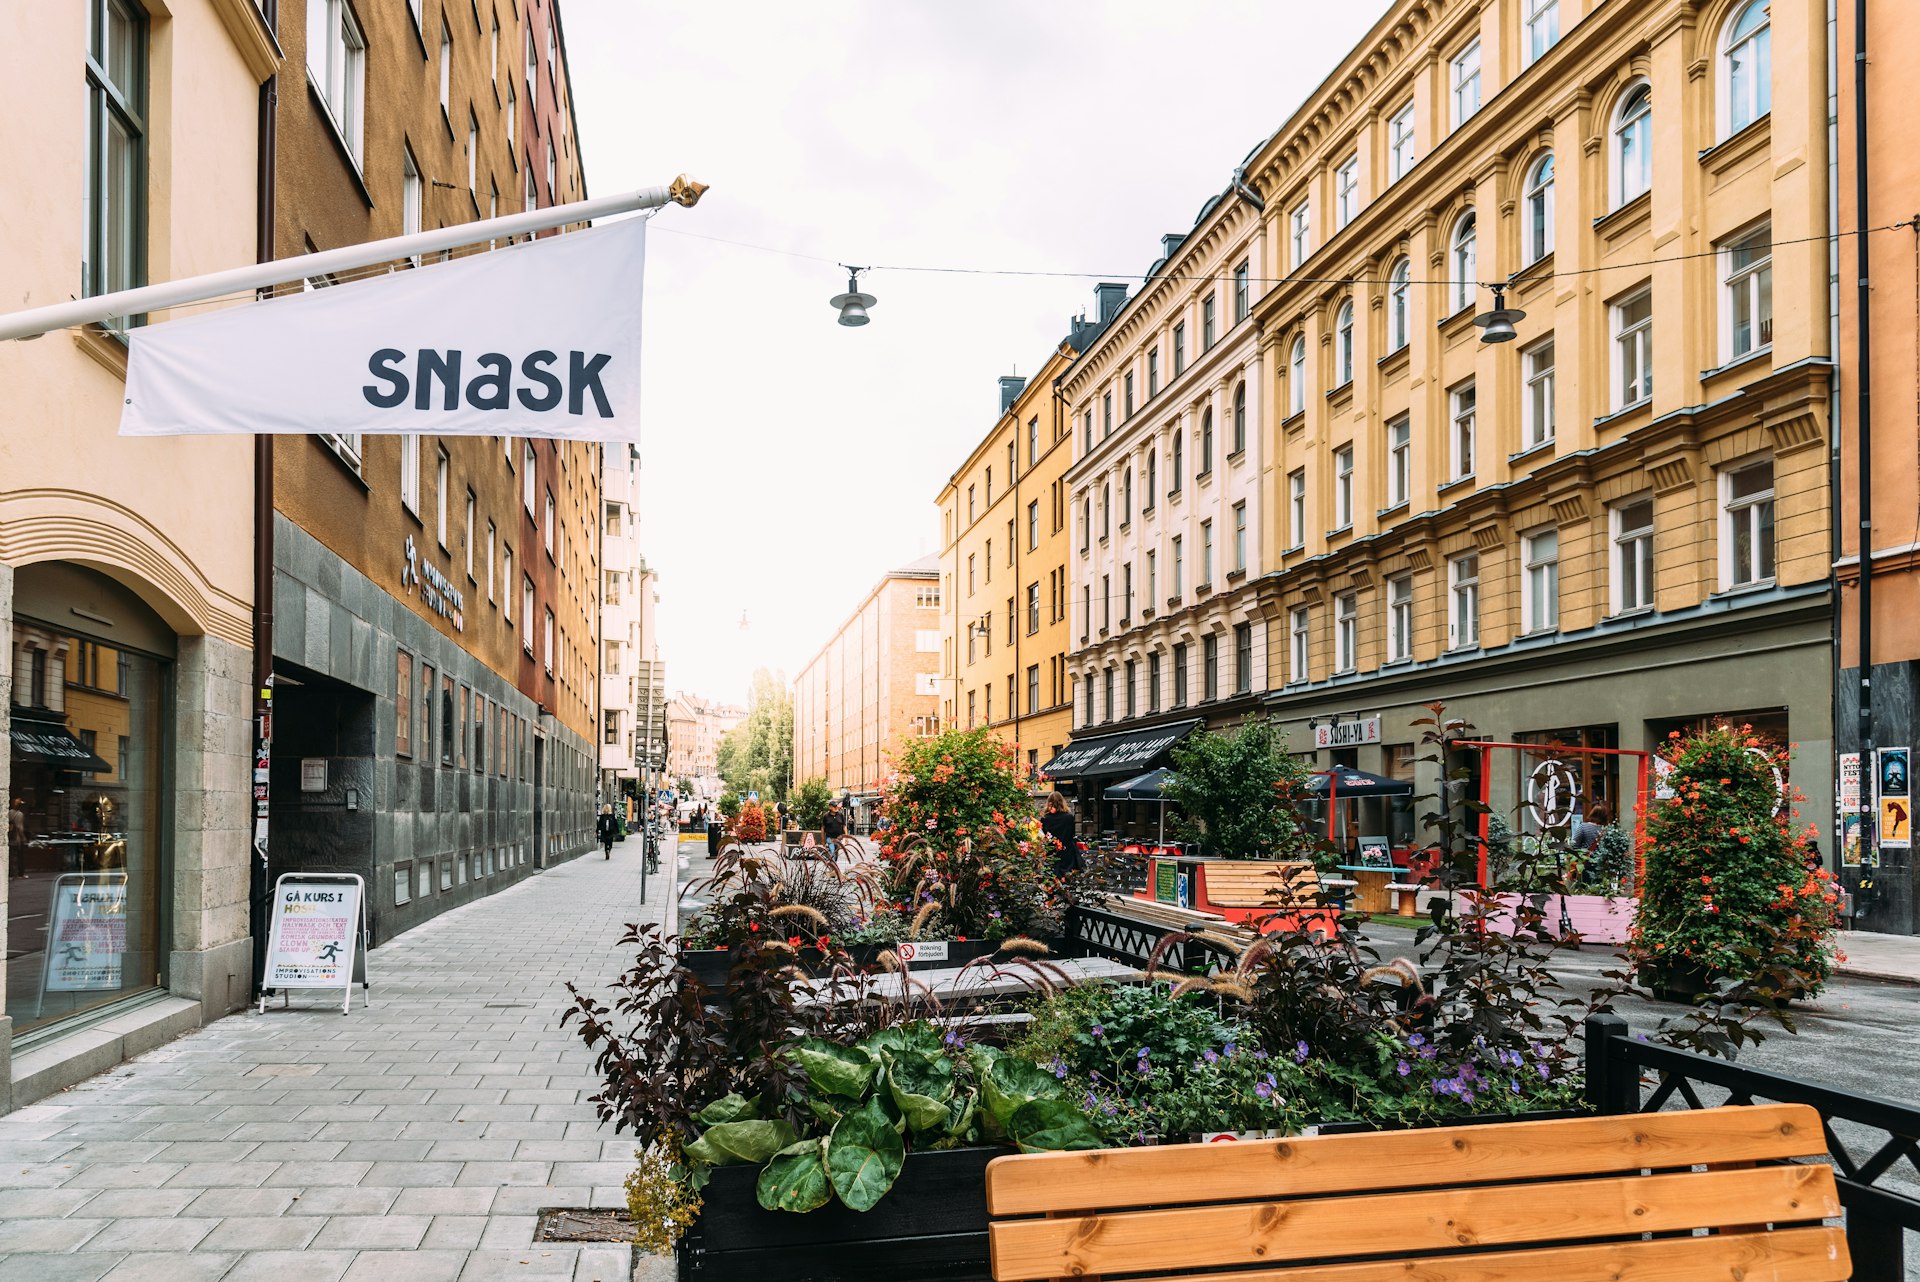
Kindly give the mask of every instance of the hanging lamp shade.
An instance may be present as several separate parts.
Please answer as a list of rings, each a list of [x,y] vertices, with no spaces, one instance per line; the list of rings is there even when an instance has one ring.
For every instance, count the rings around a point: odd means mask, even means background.
[[[863,326],[869,323],[868,310],[877,304],[877,299],[872,295],[860,292],[857,283],[858,269],[850,269],[847,291],[832,298],[829,304],[839,310],[839,324],[851,327]]]
[[[1525,318],[1526,313],[1518,309],[1508,309],[1504,303],[1504,285],[1493,285],[1494,303],[1492,310],[1472,317],[1472,323],[1483,330],[1481,341],[1488,343],[1501,343],[1513,341],[1517,336],[1514,323]]]

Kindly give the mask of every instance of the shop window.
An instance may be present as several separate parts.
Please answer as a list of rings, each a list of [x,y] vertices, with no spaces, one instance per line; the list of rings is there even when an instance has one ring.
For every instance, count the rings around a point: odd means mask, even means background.
[[[412,894],[412,864],[395,865],[393,889],[395,906],[400,906],[411,902]]]
[[[1619,748],[1618,727],[1612,724],[1521,732],[1515,735],[1514,742],[1539,747],[1514,754],[1513,781],[1518,812],[1510,818],[1514,832],[1537,833],[1542,829],[1537,815],[1526,805],[1534,775],[1546,761],[1560,762],[1562,777],[1574,781],[1573,813],[1590,814],[1594,806],[1604,804],[1616,819],[1620,817],[1621,757],[1582,750]],[[1627,759],[1628,778],[1637,789],[1637,759]]]

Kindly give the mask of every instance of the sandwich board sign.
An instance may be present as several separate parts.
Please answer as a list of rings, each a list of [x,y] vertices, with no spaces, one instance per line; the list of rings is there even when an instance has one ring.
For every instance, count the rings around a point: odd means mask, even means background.
[[[280,991],[284,1003],[291,989],[341,989],[343,1014],[350,1010],[352,984],[367,986],[364,961],[366,922],[363,878],[352,874],[285,874],[276,880],[272,897],[267,958],[260,1008],[264,1013],[267,991]]]
[[[44,953],[41,995],[58,992],[114,991],[122,988],[126,940],[127,877],[124,872],[65,873],[56,878],[51,904],[47,946]]]

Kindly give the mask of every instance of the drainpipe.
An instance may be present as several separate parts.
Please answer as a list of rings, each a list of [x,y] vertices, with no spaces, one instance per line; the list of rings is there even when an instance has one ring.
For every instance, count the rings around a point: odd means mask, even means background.
[[[1855,243],[1857,274],[1857,348],[1856,473],[1858,516],[1859,584],[1858,589],[1859,731],[1863,781],[1875,767],[1872,685],[1872,588],[1871,427],[1870,254],[1868,231],[1868,185],[1867,45],[1866,40],[1867,0],[1854,0],[1854,57]],[[1878,849],[1876,826],[1863,825],[1863,852]]]
[[[1245,180],[1245,165],[1235,167],[1231,180],[1231,188],[1258,212],[1264,212],[1264,202]]]
[[[258,1001],[266,962],[269,898],[268,830],[269,806],[264,785],[271,760],[274,566],[274,436],[262,433],[254,436],[252,631],[254,649],[250,697],[254,702],[254,734],[251,778],[255,797],[249,884],[250,926],[253,949],[251,999]],[[275,259],[277,102],[277,74],[268,77],[259,90],[256,190],[257,222],[255,259],[263,264]],[[267,0],[262,9],[269,29],[277,31],[277,2]]]

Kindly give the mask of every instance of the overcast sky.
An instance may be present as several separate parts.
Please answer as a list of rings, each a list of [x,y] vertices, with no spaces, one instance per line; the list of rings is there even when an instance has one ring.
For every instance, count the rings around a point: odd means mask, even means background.
[[[566,0],[563,10],[582,153],[593,194],[654,185],[684,171],[712,187],[695,210],[667,209],[651,222],[646,286],[641,502],[642,551],[660,575],[659,635],[670,687],[741,700],[755,665],[798,672],[886,569],[938,550],[937,493],[997,417],[997,376],[1034,371],[1092,299],[1093,277],[1140,276],[1158,255],[1160,234],[1184,231],[1245,154],[1275,129],[1384,11],[1384,0],[1329,4],[1295,0],[808,0],[675,0]],[[1087,273],[1087,278],[873,271],[861,281],[880,300],[864,330],[839,327],[826,300],[846,287],[839,263]]]

